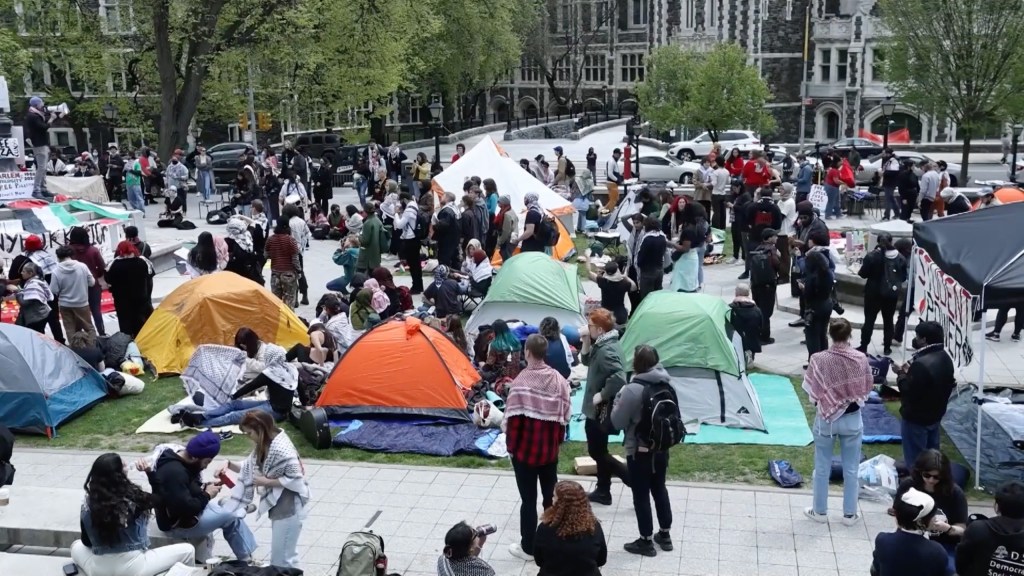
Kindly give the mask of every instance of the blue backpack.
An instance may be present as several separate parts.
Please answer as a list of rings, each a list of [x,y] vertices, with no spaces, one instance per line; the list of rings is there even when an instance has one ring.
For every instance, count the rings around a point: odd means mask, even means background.
[[[783,460],[770,460],[768,463],[768,470],[771,477],[780,487],[787,488],[792,488],[799,487],[803,481],[802,477],[792,466],[789,461]]]

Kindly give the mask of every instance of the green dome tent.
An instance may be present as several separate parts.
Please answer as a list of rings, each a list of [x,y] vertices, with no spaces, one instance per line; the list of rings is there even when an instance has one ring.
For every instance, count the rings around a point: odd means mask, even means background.
[[[515,255],[502,265],[494,279],[486,297],[474,310],[466,326],[467,332],[477,332],[481,326],[488,325],[497,319],[510,320],[515,319],[536,326],[548,315],[557,319],[560,325],[584,325],[586,321],[583,311],[584,301],[582,285],[575,266],[562,264],[541,252],[528,252]]]
[[[621,341],[623,351],[630,351],[640,344],[652,345],[658,352],[661,362],[670,375],[678,396],[684,421],[738,428],[765,430],[760,404],[756,394],[748,379],[739,335],[726,330],[730,310],[722,299],[706,295],[659,291],[647,295],[631,319]],[[632,371],[632,355],[627,353],[624,359],[626,371]]]

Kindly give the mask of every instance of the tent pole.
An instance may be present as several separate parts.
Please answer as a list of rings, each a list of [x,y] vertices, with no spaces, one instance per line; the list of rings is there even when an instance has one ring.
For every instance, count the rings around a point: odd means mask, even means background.
[[[984,334],[987,322],[987,311],[982,309],[980,326],[978,332],[978,337],[980,341],[979,368],[978,387],[979,395],[983,397],[985,384],[985,359],[987,346]],[[975,476],[975,489],[981,489],[980,476],[980,456],[981,448],[982,408],[983,404],[979,401],[977,413],[976,435]],[[980,307],[983,300],[983,296],[977,300]],[[985,291],[983,286],[982,293]]]
[[[906,314],[906,319],[904,323],[904,330],[901,336],[901,353],[905,363],[907,359],[907,349],[909,345],[907,341],[907,337],[909,330],[910,315],[914,310],[914,303],[912,300],[913,289],[916,282],[916,268],[915,264],[916,258],[911,257],[908,269],[908,278],[907,282],[904,306],[904,310]],[[918,249],[915,243],[914,250]]]

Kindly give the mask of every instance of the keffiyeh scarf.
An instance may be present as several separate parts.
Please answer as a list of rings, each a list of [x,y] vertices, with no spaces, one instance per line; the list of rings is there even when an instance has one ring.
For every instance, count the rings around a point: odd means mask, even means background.
[[[277,504],[285,490],[291,490],[304,506],[310,497],[309,487],[304,475],[304,468],[295,447],[286,433],[279,431],[277,435],[271,442],[262,466],[257,465],[255,452],[249,455],[242,464],[237,483],[229,497],[221,505],[227,510],[232,511],[237,515],[239,511],[243,512],[248,504],[254,501],[257,491],[254,481],[257,472],[269,479],[279,480],[282,485],[278,487],[258,487],[259,500],[258,517],[269,511]]]
[[[438,265],[434,272],[434,285],[439,288],[443,284],[444,280],[448,278],[450,271],[447,265]]]
[[[247,252],[253,252],[253,246],[252,237],[245,222],[239,218],[235,217],[229,219],[226,225],[226,230],[229,238],[235,241],[241,248]]]
[[[819,414],[826,421],[833,422],[843,415],[851,403],[862,403],[873,388],[873,377],[866,356],[846,343],[838,343],[827,349],[811,356],[802,387],[817,406]]]

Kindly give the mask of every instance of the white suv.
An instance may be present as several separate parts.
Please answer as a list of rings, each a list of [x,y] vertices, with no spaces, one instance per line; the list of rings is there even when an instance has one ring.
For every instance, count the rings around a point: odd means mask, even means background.
[[[714,142],[706,131],[693,140],[675,143],[669,149],[669,154],[682,160],[687,161],[706,156],[711,152]],[[760,138],[752,131],[740,130],[719,131],[718,140],[724,152],[736,146],[760,145]]]

